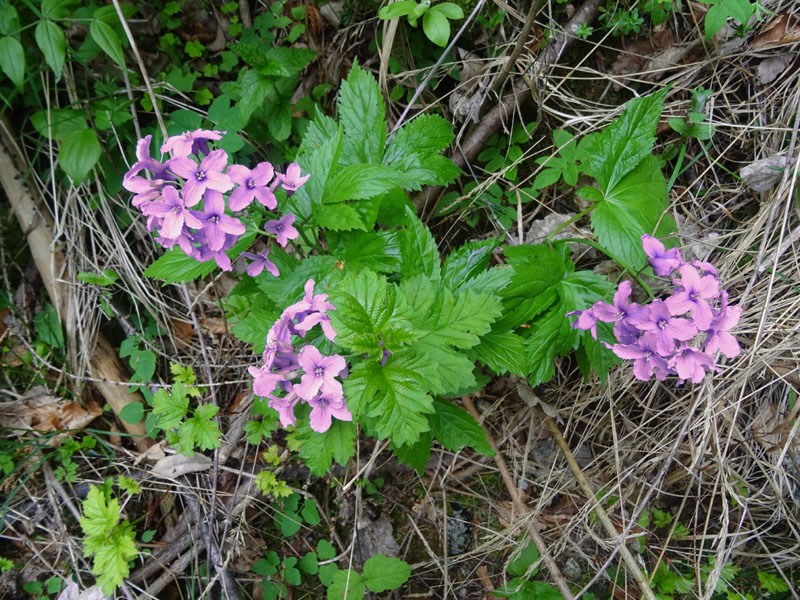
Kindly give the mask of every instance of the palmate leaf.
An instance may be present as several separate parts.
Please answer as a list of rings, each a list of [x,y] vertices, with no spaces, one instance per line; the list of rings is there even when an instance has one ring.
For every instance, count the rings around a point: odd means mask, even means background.
[[[676,228],[672,217],[664,214],[668,206],[667,184],[655,157],[648,155],[629,173],[612,188],[603,195],[603,199],[597,204],[591,215],[592,228],[600,243],[616,257],[635,269],[643,268],[647,262],[647,257],[642,249],[641,236],[644,232],[662,237],[674,232]]]
[[[355,417],[362,414],[374,420],[370,427],[379,439],[391,438],[396,447],[414,443],[419,439],[420,434],[429,430],[428,420],[424,415],[433,412],[433,399],[424,391],[430,388],[427,378],[428,364],[424,357],[409,351],[390,355],[383,366],[376,362],[367,362],[356,365],[344,383],[345,396],[348,400],[348,406]]]
[[[139,555],[135,543],[135,536],[131,524],[127,521],[115,527],[111,534],[106,541],[95,553],[92,571],[97,577],[97,582],[106,596],[112,596],[115,589],[130,573],[128,563]]]
[[[385,277],[366,269],[357,274],[349,274],[331,291],[330,300],[338,309],[330,314],[334,328],[338,333],[336,343],[349,350],[366,354],[374,358],[380,357],[385,349],[393,350],[414,339],[415,335],[407,317],[408,309],[403,296],[397,293],[397,287],[389,284]]]
[[[84,515],[80,520],[80,524],[83,531],[87,537],[98,536],[105,536],[117,523],[119,520],[120,507],[117,499],[111,498],[107,501],[102,487],[96,486],[91,486],[87,496],[82,505]]]
[[[647,156],[650,155],[655,139],[656,128],[662,111],[667,88],[648,97],[637,98],[629,102],[623,114],[603,131],[591,134],[583,138],[577,147],[577,154],[583,171],[596,179],[601,189],[606,193],[613,188]]]
[[[313,431],[310,427],[308,419],[298,420],[297,433],[297,440],[301,443],[300,456],[313,475],[324,476],[329,470],[333,460],[344,466],[354,453],[356,429],[354,423],[333,419],[331,426],[327,431],[320,433]]]
[[[183,455],[192,455],[195,448],[206,450],[217,448],[220,443],[221,432],[218,425],[213,419],[219,410],[217,406],[209,404],[204,404],[195,409],[193,416],[185,421],[178,430],[178,448]]]

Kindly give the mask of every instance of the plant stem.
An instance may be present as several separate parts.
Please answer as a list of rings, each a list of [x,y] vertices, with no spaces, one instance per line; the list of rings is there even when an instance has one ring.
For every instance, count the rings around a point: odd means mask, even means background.
[[[597,203],[594,203],[578,213],[565,222],[560,225],[554,229],[551,233],[546,236],[545,241],[548,242],[552,239],[552,237],[573,223],[577,221],[594,209]]]
[[[607,256],[619,264],[623,269],[629,273],[646,292],[651,300],[656,297],[650,288],[643,280],[636,270],[622,260],[610,251],[594,241],[582,238],[567,238],[565,239],[555,240],[553,244],[571,243],[579,243],[587,245],[594,248]]]

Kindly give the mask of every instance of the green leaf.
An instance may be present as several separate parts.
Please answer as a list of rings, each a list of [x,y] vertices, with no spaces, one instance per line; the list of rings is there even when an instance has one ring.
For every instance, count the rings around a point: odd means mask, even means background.
[[[92,38],[109,57],[121,67],[125,69],[125,60],[121,45],[116,33],[110,25],[102,21],[95,19],[90,23],[90,34]]]
[[[151,380],[155,371],[156,361],[156,356],[154,352],[149,350],[137,350],[131,353],[130,365],[135,370],[129,378],[131,382],[147,383]]]
[[[445,47],[450,36],[450,25],[446,16],[439,9],[439,5],[434,5],[423,15],[423,31],[428,39],[435,44],[441,47]]]
[[[778,593],[790,591],[789,585],[782,578],[775,574],[761,571],[757,571],[757,575],[761,588],[771,593]]]
[[[484,272],[488,266],[492,252],[502,241],[498,238],[492,238],[485,240],[468,242],[452,253],[446,259],[442,268],[442,284],[455,291],[465,282]]]
[[[527,371],[525,358],[526,354],[525,343],[522,337],[510,331],[493,331],[481,337],[479,345],[470,349],[470,353],[475,359],[488,366],[495,374],[501,375],[509,373],[524,377]]]
[[[291,103],[288,99],[277,97],[263,105],[266,111],[266,122],[272,135],[276,141],[283,141],[287,139],[291,133],[292,122]]]
[[[60,19],[68,16],[71,8],[77,4],[77,0],[42,0],[41,5],[42,16],[49,19]]]
[[[436,4],[433,8],[444,15],[447,18],[452,20],[464,18],[464,14],[462,9],[459,5],[449,2],[444,2],[442,3]]]
[[[119,278],[118,274],[112,269],[105,269],[102,274],[97,274],[89,272],[82,272],[77,274],[77,279],[86,283],[93,284],[102,287],[106,287],[116,282]]]
[[[135,542],[135,535],[131,525],[127,521],[115,527],[106,541],[94,553],[92,573],[98,577],[96,582],[101,588],[104,594],[108,596],[113,596],[113,592],[122,581],[129,576],[130,572],[128,563],[138,557]]]
[[[345,273],[352,272],[357,273],[364,269],[370,269],[376,272],[390,274],[400,270],[400,250],[396,233],[392,231],[351,232],[343,233],[338,236],[330,232],[327,236],[329,251],[341,261]]]
[[[339,570],[336,564],[327,564],[319,566],[319,573],[318,573],[320,581],[325,587],[329,587],[331,584],[335,575]]]
[[[630,101],[622,115],[602,131],[588,135],[581,140],[577,150],[584,172],[595,178],[603,191],[607,192],[613,188],[647,156],[650,155],[655,139],[656,130],[667,92],[666,88],[658,93]]]
[[[178,449],[185,455],[191,455],[196,447],[202,450],[209,450],[219,447],[221,434],[218,424],[213,419],[219,410],[216,406],[209,404],[204,404],[195,409],[193,416],[180,425],[178,432]]]
[[[327,591],[327,600],[362,600],[366,591],[364,579],[356,572],[350,569],[337,571]]]
[[[408,465],[417,471],[420,476],[422,476],[430,458],[433,436],[430,431],[421,434],[418,441],[411,445],[399,446],[392,444],[391,448],[398,460]]]
[[[315,526],[320,523],[320,517],[314,500],[310,498],[305,498],[301,512],[301,513],[304,520],[308,525]]]
[[[463,353],[454,350],[447,346],[428,343],[425,339],[412,344],[409,349],[423,357],[427,360],[430,367],[429,372],[429,390],[434,394],[445,396],[462,395],[466,389],[470,389],[477,385],[474,373],[475,365],[473,360]]]
[[[106,536],[111,529],[116,525],[119,520],[119,513],[120,509],[118,501],[112,498],[107,501],[103,488],[98,486],[91,486],[86,498],[82,503],[83,515],[79,522],[84,533],[87,537],[102,536]]]
[[[35,31],[35,39],[45,58],[48,64],[56,75],[56,81],[60,80],[65,60],[66,50],[66,41],[64,31],[57,25],[53,22],[48,20],[40,20],[36,26]]]
[[[315,476],[322,476],[327,473],[334,459],[341,465],[345,465],[354,454],[355,438],[355,425],[351,422],[342,421],[334,419],[330,428],[325,433],[319,433],[311,430],[310,425],[307,421],[298,423],[297,430],[297,439],[301,444],[300,455],[304,463]]]
[[[667,185],[656,158],[649,154],[640,164],[622,179],[604,195],[603,201],[598,203],[591,215],[592,228],[600,243],[615,256],[634,269],[643,268],[647,263],[647,257],[642,249],[641,235],[645,233],[654,234],[661,237],[675,230],[674,220],[668,215],[661,217],[668,206]]]
[[[43,310],[34,317],[34,325],[38,340],[43,342],[54,348],[64,349],[65,345],[63,333],[58,314],[54,308],[48,303]]]
[[[557,355],[562,355],[573,349],[578,344],[578,333],[571,328],[569,320],[564,317],[565,312],[559,302],[554,307],[538,317],[531,325],[532,335],[527,339],[528,349],[528,361],[529,381],[532,387],[547,381],[555,374],[554,359]]]
[[[238,80],[239,92],[237,105],[239,109],[243,127],[248,123],[254,111],[262,105],[268,95],[274,93],[274,86],[271,78],[257,71],[250,69],[243,69],[239,74]]]
[[[320,539],[317,544],[316,549],[318,555],[321,560],[330,560],[335,557],[336,553],[334,546],[328,541],[324,539]]]
[[[135,424],[140,422],[144,417],[144,408],[141,402],[132,402],[125,405],[120,412],[119,415],[122,420],[128,423]]]
[[[3,71],[20,91],[23,87],[25,72],[25,57],[24,50],[20,42],[11,36],[7,36],[0,39],[0,63]]]
[[[157,390],[153,397],[153,404],[152,413],[158,417],[157,426],[165,430],[170,430],[178,427],[188,411],[189,403],[189,399],[183,392],[183,386],[179,383],[173,384],[172,393],[163,388]]]
[[[64,137],[59,150],[59,164],[68,176],[76,183],[80,183],[88,174],[102,154],[102,148],[93,129],[88,128],[68,134]]]
[[[711,6],[706,14],[704,21],[704,29],[706,41],[708,40],[724,27],[727,21],[728,14],[721,3]]]
[[[317,554],[313,552],[307,552],[300,560],[297,565],[300,570],[306,574],[313,575],[317,574],[319,569],[318,562]]]
[[[74,133],[83,131],[87,129],[87,119],[85,111],[81,111],[69,109],[53,109],[49,111],[49,119],[50,121],[48,129],[48,111],[44,110],[34,113],[30,119],[35,129],[44,137],[51,137],[57,140],[62,140],[69,135]]]
[[[379,19],[388,20],[412,14],[417,5],[417,3],[413,0],[399,0],[401,1],[394,2],[385,6],[379,11],[378,15]]]
[[[19,28],[19,20],[16,8],[7,1],[0,4],[0,35],[10,35],[16,33]]]
[[[185,282],[209,275],[217,266],[214,261],[199,262],[195,259],[184,254],[182,250],[176,247],[168,251],[148,267],[144,272],[144,276],[163,280],[165,284]],[[233,260],[243,251],[250,246],[255,237],[255,233],[247,233],[240,237],[234,247],[225,253]]]
[[[506,570],[510,575],[517,576],[521,576],[525,575],[532,577],[536,575],[538,568],[533,570],[529,573],[527,573],[529,567],[541,557],[537,548],[533,541],[529,540],[528,542],[508,565]]]
[[[325,187],[326,192],[323,201],[327,203],[338,203],[346,201],[372,198],[388,191],[396,187],[402,187],[408,181],[404,175],[393,168],[382,165],[358,164],[345,167],[337,171]]]
[[[755,10],[755,5],[748,0],[725,0],[724,6],[730,16],[740,24],[743,25],[747,25]]]
[[[342,158],[346,164],[359,163],[378,163],[381,159],[386,137],[385,109],[379,87],[372,75],[360,68],[356,62],[353,66],[347,79],[341,84],[338,103],[338,114],[346,135]]]
[[[428,369],[427,362],[422,356],[408,352],[391,354],[383,367],[378,362],[368,362],[354,367],[344,384],[345,397],[348,398],[348,407],[354,415],[365,414],[376,419],[374,430],[376,436],[380,439],[390,438],[396,446],[401,446],[416,443],[421,433],[429,430],[428,421],[424,414],[433,412],[433,399],[424,391],[430,388],[426,376]]]
[[[562,170],[560,169],[551,168],[542,170],[535,178],[532,187],[536,190],[544,188],[556,183],[557,183],[562,174]]]
[[[424,185],[447,185],[461,172],[447,157],[440,156],[440,152],[448,147],[454,136],[452,124],[436,115],[421,115],[408,122],[393,136],[384,153],[382,163],[404,173],[407,182],[406,189],[419,190]]]
[[[354,352],[365,353],[371,357],[380,357],[385,349],[393,350],[400,348],[402,343],[411,341],[414,336],[411,325],[406,316],[407,307],[402,296],[398,294],[396,286],[389,284],[385,277],[366,269],[357,274],[349,274],[330,292],[330,300],[338,309],[330,314],[333,326],[338,333],[337,344]]]
[[[496,455],[488,441],[486,433],[482,426],[466,411],[447,400],[435,399],[434,404],[435,413],[429,417],[431,429],[437,440],[447,449],[456,452],[467,446],[472,447],[477,453],[490,457]]]
[[[265,439],[269,439],[273,431],[277,429],[278,423],[273,419],[265,418],[262,420],[250,420],[244,427],[247,441],[252,445],[256,445]]]
[[[364,581],[367,587],[374,593],[381,593],[388,590],[395,590],[408,580],[411,572],[411,568],[405,561],[380,554],[377,554],[368,559],[364,564]]]
[[[494,296],[467,290],[454,297],[448,288],[442,288],[431,307],[431,311],[422,325],[424,333],[421,332],[420,340],[430,344],[444,346],[450,345],[460,348],[469,348],[478,344],[480,336],[489,332],[492,323],[501,313],[500,301]]]
[[[281,532],[284,537],[289,537],[297,533],[302,527],[302,519],[296,514],[299,498],[299,494],[293,493],[280,503],[274,501],[271,505],[275,512],[274,518],[276,526]]]
[[[430,231],[417,217],[411,208],[406,207],[406,217],[408,226],[399,233],[399,237],[402,260],[402,273],[405,278],[409,278],[419,274],[437,281],[440,279],[441,261],[437,246]]]

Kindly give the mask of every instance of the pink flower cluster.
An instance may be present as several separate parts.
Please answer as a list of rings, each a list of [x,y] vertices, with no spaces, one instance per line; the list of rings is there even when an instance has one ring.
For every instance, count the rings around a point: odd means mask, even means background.
[[[295,405],[302,400],[311,406],[310,421],[311,428],[318,432],[327,431],[332,422],[332,417],[345,421],[352,421],[352,416],[347,408],[341,382],[335,378],[346,371],[346,360],[340,355],[323,356],[313,345],[305,345],[298,352],[292,341],[292,335],[304,338],[311,328],[319,323],[326,338],[333,342],[336,335],[327,312],[336,308],[327,301],[327,294],[314,294],[314,280],[310,279],[306,284],[304,298],[286,309],[268,332],[262,367],[249,367],[249,372],[254,378],[253,390],[257,395],[268,399],[268,405],[278,411],[281,423],[285,427],[296,423],[294,412]]]
[[[226,214],[225,193],[230,192],[227,209],[234,214],[243,210],[255,200],[273,211],[278,204],[274,193],[279,185],[290,195],[306,182],[310,175],[302,176],[298,164],[290,164],[285,174],[277,173],[269,162],[261,162],[253,170],[238,164],[228,165],[228,155],[223,149],[209,150],[209,142],[220,140],[224,132],[200,129],[168,138],[161,148],[162,157],[169,153],[172,157],[164,162],[150,157],[151,135],[138,141],[136,152],[137,161],[124,176],[123,186],[135,195],[132,202],[147,218],[148,228],[152,231],[158,229],[159,237],[155,239],[165,248],[180,247],[185,254],[203,262],[213,259],[222,270],[231,270],[231,262],[226,253],[247,230],[238,217]],[[294,227],[295,215],[290,213],[277,220],[266,222],[265,230],[274,236],[282,247],[299,235]],[[255,277],[265,268],[276,277],[279,269],[268,259],[266,250],[257,255],[242,253],[253,261],[247,272]],[[202,210],[191,210],[202,201]],[[144,171],[148,176],[139,175]]]
[[[742,312],[741,307],[728,305],[728,292],[721,290],[716,270],[711,264],[693,259],[690,265],[685,262],[676,247],[669,250],[657,239],[648,235],[642,235],[643,247],[657,276],[671,277],[676,270],[679,276],[672,279],[673,291],[667,299],[654,299],[648,306],[630,302],[631,282],[625,281],[620,284],[612,305],[601,300],[587,310],[568,313],[567,316],[578,316],[572,327],[590,331],[597,340],[597,322],[614,323],[613,330],[618,342],[613,345],[605,344],[620,358],[632,360],[635,377],[646,382],[654,373],[657,379],[664,380],[669,375],[677,375],[681,381],[688,380],[698,384],[708,371],[720,371],[714,361],[718,350],[731,359],[741,352],[736,338],[729,331],[738,324]]]

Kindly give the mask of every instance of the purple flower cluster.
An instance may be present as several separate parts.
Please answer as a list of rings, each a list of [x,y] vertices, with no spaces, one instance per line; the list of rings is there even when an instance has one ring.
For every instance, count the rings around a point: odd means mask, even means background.
[[[286,174],[276,173],[270,162],[262,162],[252,170],[237,164],[228,165],[228,154],[222,149],[210,150],[209,142],[220,140],[224,132],[199,129],[168,138],[161,148],[162,156],[168,154],[172,157],[163,162],[150,157],[151,135],[138,142],[136,152],[137,161],[124,176],[123,186],[135,195],[132,202],[146,217],[149,230],[158,230],[156,241],[167,249],[178,245],[184,253],[202,262],[213,260],[224,270],[231,271],[231,263],[226,253],[247,230],[238,217],[227,214],[225,194],[229,192],[227,209],[234,214],[243,210],[256,200],[270,210],[275,210],[277,203],[274,191],[280,186],[290,195],[306,182],[310,175],[301,176],[300,167],[294,163],[288,166]],[[264,229],[275,237],[282,248],[299,234],[294,227],[295,215],[287,214],[279,219],[267,222]],[[249,264],[248,273],[255,276],[265,268],[276,277],[279,273],[277,268],[267,257],[268,249],[257,255],[242,253],[255,262]],[[202,210],[191,210],[202,201]]]
[[[677,375],[681,381],[688,380],[698,384],[708,371],[720,371],[715,362],[715,354],[719,351],[729,358],[735,358],[741,351],[736,339],[729,331],[738,324],[742,312],[741,307],[728,305],[728,292],[721,290],[716,270],[711,264],[693,259],[690,265],[685,262],[676,247],[669,250],[657,239],[648,235],[642,235],[643,247],[656,274],[660,276],[672,277],[673,291],[666,299],[654,299],[648,306],[630,302],[631,282],[625,281],[620,284],[612,304],[600,301],[587,310],[568,313],[567,316],[578,316],[572,327],[589,331],[597,340],[597,322],[614,323],[613,330],[618,343],[612,345],[606,344],[618,357],[634,361],[633,367],[636,378],[647,382],[654,373],[657,379],[664,380],[669,375]]]
[[[253,390],[256,394],[268,399],[268,405],[278,411],[281,423],[284,427],[297,423],[293,407],[302,400],[311,406],[310,421],[311,428],[318,432],[327,431],[332,422],[332,417],[345,421],[352,421],[352,416],[347,408],[341,382],[335,378],[346,371],[346,360],[340,355],[323,356],[313,345],[305,345],[298,351],[292,341],[292,335],[304,338],[311,328],[319,323],[326,338],[333,342],[336,335],[327,312],[336,308],[327,301],[327,294],[314,294],[314,280],[310,279],[306,284],[304,298],[286,309],[268,332],[262,367],[249,367],[249,372],[254,378]]]

